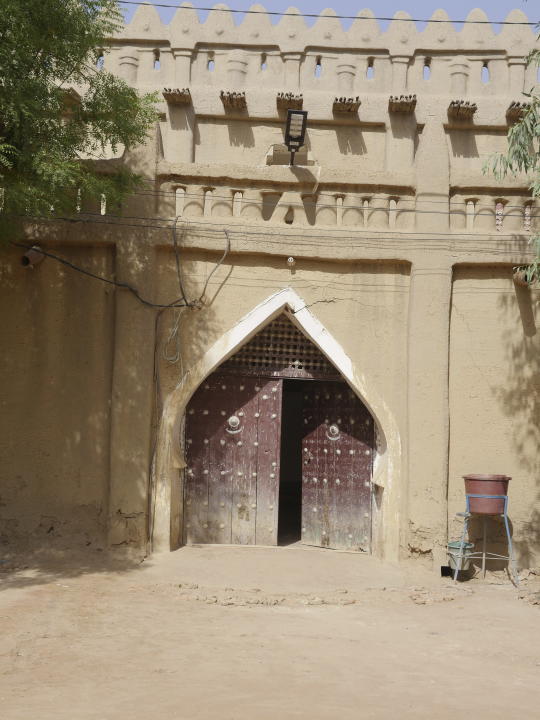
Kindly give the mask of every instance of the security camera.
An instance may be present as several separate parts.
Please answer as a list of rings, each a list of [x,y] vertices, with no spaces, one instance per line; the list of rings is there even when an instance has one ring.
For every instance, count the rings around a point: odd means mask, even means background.
[[[42,262],[45,256],[38,245],[34,245],[25,252],[21,259],[21,263],[24,267],[33,268],[41,262]]]

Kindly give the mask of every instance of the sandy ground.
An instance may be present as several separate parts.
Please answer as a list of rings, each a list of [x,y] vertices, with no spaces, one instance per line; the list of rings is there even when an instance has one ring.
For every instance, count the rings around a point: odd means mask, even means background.
[[[540,718],[540,609],[534,575],[518,591],[502,576],[456,585],[414,567],[384,565],[372,557],[297,546],[286,548],[205,547],[186,548],[139,563],[119,563],[94,555],[0,564],[0,717],[4,720],[170,720],[382,719]]]

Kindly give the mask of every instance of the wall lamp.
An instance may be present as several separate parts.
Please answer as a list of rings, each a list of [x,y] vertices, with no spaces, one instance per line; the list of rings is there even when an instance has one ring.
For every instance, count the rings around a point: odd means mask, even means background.
[[[41,251],[41,249],[38,245],[34,245],[28,249],[21,258],[21,262],[22,266],[32,269],[44,260],[45,256]]]
[[[293,166],[294,164],[295,153],[304,145],[307,122],[307,111],[287,109],[287,120],[285,132],[285,144],[291,153],[291,158],[290,165]]]

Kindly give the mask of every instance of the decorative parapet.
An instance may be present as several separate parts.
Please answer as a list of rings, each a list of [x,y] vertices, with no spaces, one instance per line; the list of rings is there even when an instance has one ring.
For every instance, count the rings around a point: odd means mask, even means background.
[[[290,92],[278,92],[276,99],[277,110],[302,110],[303,106],[303,95]]]
[[[448,109],[448,118],[455,120],[471,120],[476,112],[477,110],[477,104],[475,103],[463,100],[454,100],[450,102]]]
[[[334,53],[336,47],[347,49],[365,49],[368,53],[374,48],[388,47],[394,56],[412,56],[416,51],[452,49],[468,57],[471,50],[475,54],[483,50],[508,52],[513,46],[520,51],[512,55],[526,56],[535,43],[534,25],[527,26],[528,18],[521,10],[513,10],[506,17],[502,30],[498,33],[483,10],[471,9],[461,30],[456,30],[445,10],[436,10],[423,28],[419,29],[409,14],[401,11],[395,14],[394,19],[384,29],[375,19],[375,12],[361,9],[348,29],[344,29],[332,10],[325,10],[314,23],[307,24],[300,11],[293,8],[275,24],[262,5],[256,5],[257,14],[246,14],[239,24],[235,24],[232,13],[224,12],[228,5],[220,4],[210,11],[205,21],[201,22],[195,9],[187,3],[179,7],[169,23],[163,23],[154,5],[142,4],[137,8],[130,22],[117,31],[116,39],[123,41],[166,42],[173,48],[193,48],[211,43],[233,47],[261,44],[263,38],[265,47],[278,47],[282,53],[300,53],[308,47],[327,48]],[[340,64],[351,64],[350,58],[344,58]],[[254,37],[260,42],[250,42]]]
[[[234,185],[217,183],[211,185],[185,182],[186,178],[182,177],[183,186],[179,190],[172,176],[161,187],[161,198],[160,213],[163,217],[180,215],[186,218],[206,217],[211,222],[223,223],[225,217],[234,223],[233,217],[244,223],[261,223],[276,227],[291,225],[310,226],[318,228],[343,226],[353,230],[380,229],[410,230],[415,224],[415,198],[412,192],[396,192],[397,188],[377,186],[351,192],[338,185],[326,187],[315,192],[286,183],[279,187],[270,185],[254,188],[246,181]]]
[[[355,97],[343,97],[335,98],[333,105],[333,112],[341,114],[350,113],[357,113],[361,103],[359,96]]]
[[[470,232],[493,233],[507,233],[513,235],[521,235],[531,231],[532,222],[538,215],[538,208],[525,187],[510,193],[505,197],[500,197],[495,190],[490,194],[483,194],[471,196],[467,194],[455,193],[450,197],[450,230],[458,232],[466,231]]]
[[[414,93],[433,96],[445,94],[450,98],[505,97],[505,105],[511,100],[508,93],[517,94],[536,85],[535,67],[526,65],[526,57],[538,44],[533,25],[520,10],[509,13],[500,32],[495,32],[483,10],[472,10],[460,31],[455,28],[444,11],[436,11],[421,30],[405,12],[399,12],[386,27],[380,27],[372,11],[362,10],[346,30],[332,11],[324,11],[316,21],[308,25],[299,11],[291,9],[275,24],[260,5],[237,25],[227,7],[221,4],[209,11],[206,21],[201,22],[194,8],[184,3],[176,12],[170,23],[163,23],[154,5],[140,4],[129,23],[122,27],[111,41],[111,50],[105,58],[106,67],[124,77],[128,83],[162,88],[167,85],[221,87],[239,91],[251,87],[276,89],[285,87],[295,93],[314,90],[351,96],[357,95]],[[156,52],[160,55],[159,66],[155,64]]]
[[[220,93],[220,97],[224,106],[226,109],[241,110],[247,110],[246,92],[231,92],[222,90]]]
[[[191,104],[192,98],[189,88],[185,88],[181,89],[177,88],[163,88],[162,94],[167,103],[180,105]]]
[[[323,183],[315,192],[313,184],[304,183],[302,187],[290,182],[285,174],[281,183],[273,183],[268,180],[276,168],[268,168],[260,173],[258,183],[246,179],[204,178],[204,184],[194,176],[169,172],[174,169],[169,167],[161,176],[159,214],[164,217],[179,215],[187,218],[204,216],[219,223],[225,218],[237,218],[242,222],[287,225],[292,216],[294,225],[308,224],[312,226],[349,226],[351,230],[381,229],[388,228],[407,231],[417,226],[420,215],[425,213],[425,207],[418,208],[414,189],[385,182],[380,185],[381,175],[373,184],[353,186],[349,183]],[[452,193],[449,198],[450,220],[450,231],[461,235],[464,231],[487,234],[523,235],[534,230],[535,221],[540,217],[540,207],[524,185],[518,188],[509,189],[501,196],[498,189],[473,195],[466,189]],[[313,178],[313,171],[302,167],[301,175]]]
[[[81,96],[77,90],[71,86],[67,87],[63,90],[64,100],[67,104],[79,104],[81,101]]]
[[[68,87],[63,90],[63,111],[66,117],[69,117],[73,115],[77,107],[79,107],[81,103],[81,97],[79,93],[72,87]]]
[[[417,98],[414,94],[412,95],[390,96],[388,107],[389,112],[402,113],[411,113],[415,110],[417,102]]]
[[[516,101],[513,101],[509,106],[506,112],[506,117],[509,123],[513,123],[519,121],[523,116],[525,112],[528,107],[528,103]]]

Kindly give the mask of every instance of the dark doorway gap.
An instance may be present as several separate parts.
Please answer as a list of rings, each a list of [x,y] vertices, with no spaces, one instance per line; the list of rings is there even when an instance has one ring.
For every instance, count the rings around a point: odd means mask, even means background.
[[[304,397],[307,387],[312,386],[316,380],[283,379],[281,442],[280,473],[278,530],[278,545],[289,545],[300,541],[302,532],[302,441],[305,430],[303,422],[303,413]]]

